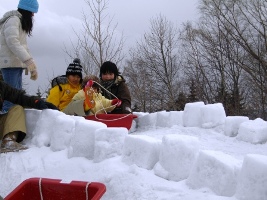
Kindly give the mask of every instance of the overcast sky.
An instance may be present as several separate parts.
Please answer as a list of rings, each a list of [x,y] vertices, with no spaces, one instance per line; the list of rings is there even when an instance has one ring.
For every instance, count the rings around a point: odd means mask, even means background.
[[[24,77],[25,88],[28,93],[32,94],[36,94],[38,86],[42,93],[49,85],[49,80],[58,75],[65,74],[66,69],[71,60],[63,51],[64,46],[71,46],[70,41],[75,42],[77,39],[73,30],[82,30],[82,11],[86,12],[89,8],[84,0],[39,0],[39,11],[34,17],[35,21],[34,23],[33,36],[28,39],[29,48],[38,68],[39,77],[37,81],[31,81],[28,75]],[[118,23],[118,27],[117,31],[123,32],[126,42],[125,46],[133,46],[135,42],[141,38],[145,32],[149,32],[150,19],[160,14],[179,26],[187,21],[193,21],[197,19],[197,0],[114,0],[109,0],[108,7],[108,16],[115,16],[113,21]],[[0,16],[2,17],[4,13],[10,10],[16,10],[19,0],[0,0]]]

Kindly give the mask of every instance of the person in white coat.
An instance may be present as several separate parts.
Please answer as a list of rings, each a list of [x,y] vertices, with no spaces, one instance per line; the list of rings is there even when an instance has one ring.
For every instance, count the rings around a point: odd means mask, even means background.
[[[4,14],[0,21],[0,67],[4,82],[13,87],[22,90],[22,74],[24,69],[26,69],[26,74],[30,72],[32,80],[36,80],[38,76],[37,73],[37,68],[35,63],[29,51],[27,43],[27,36],[31,36],[33,27],[33,19],[34,13],[38,12],[39,5],[37,0],[20,0],[18,5],[18,9],[10,11]],[[13,105],[11,102],[5,101],[3,107],[3,112],[7,112],[9,108]]]

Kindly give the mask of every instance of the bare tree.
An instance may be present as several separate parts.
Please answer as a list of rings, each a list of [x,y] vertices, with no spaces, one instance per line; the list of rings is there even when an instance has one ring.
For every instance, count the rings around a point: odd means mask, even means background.
[[[78,45],[72,45],[73,47],[72,51],[66,50],[66,53],[73,58],[78,56],[82,61],[84,68],[85,73],[95,74],[99,72],[99,69],[103,62],[110,60],[117,64],[121,63],[124,58],[123,49],[124,43],[123,34],[116,31],[118,25],[113,23],[113,18],[106,14],[108,6],[108,0],[85,0],[90,10],[82,13],[83,25],[83,32],[75,32],[78,39]],[[89,16],[86,15],[89,13]]]
[[[189,81],[193,79],[197,82],[199,98],[209,103],[221,101],[225,106],[228,115],[241,115],[250,113],[249,108],[256,108],[262,111],[258,117],[266,118],[266,108],[266,58],[266,19],[267,1],[255,0],[250,1],[244,0],[200,0],[200,9],[201,17],[197,24],[194,28],[190,23],[185,26],[183,37],[184,42],[183,46],[185,54],[184,61],[188,66],[185,71]]]
[[[221,23],[221,29],[224,29],[227,35],[231,38],[232,42],[239,46],[240,49],[245,52],[245,56],[242,60],[237,57],[232,57],[234,63],[240,66],[248,75],[249,84],[247,84],[248,88],[254,94],[249,94],[251,100],[250,104],[256,104],[251,107],[258,107],[261,111],[260,117],[267,119],[267,114],[266,110],[267,102],[267,89],[266,91],[267,83],[267,11],[267,0],[234,0],[236,1],[228,0],[202,0],[201,10],[207,16],[214,16]],[[235,51],[237,56],[239,52]]]
[[[144,71],[138,74],[144,79],[150,81],[145,85],[146,89],[142,90],[144,97],[146,92],[149,96],[149,101],[143,99],[148,103],[153,98],[153,110],[160,110],[164,109],[169,110],[177,110],[176,102],[178,95],[180,84],[179,80],[180,76],[182,76],[180,68],[179,59],[178,54],[179,56],[179,33],[176,27],[169,21],[163,16],[159,15],[151,20],[150,32],[144,34],[143,40],[139,41],[133,51],[132,62],[130,62]],[[151,92],[147,93],[147,89],[152,90],[154,95],[151,95]]]
[[[129,85],[129,89],[132,95],[132,101],[133,109],[134,111],[153,112],[159,109],[159,108],[156,102],[157,102],[158,96],[161,94],[158,94],[156,89],[157,83],[156,77],[153,76],[151,71],[143,61],[143,60],[138,59],[138,53],[134,51],[130,51],[130,59],[127,61],[127,65],[124,71],[124,75],[129,78],[126,79],[132,84]]]

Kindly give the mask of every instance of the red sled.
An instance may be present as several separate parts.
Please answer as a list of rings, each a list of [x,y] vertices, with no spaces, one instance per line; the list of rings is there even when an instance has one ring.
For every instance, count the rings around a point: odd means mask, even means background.
[[[89,120],[93,120],[96,121],[101,122],[107,125],[107,127],[124,127],[128,129],[128,130],[131,128],[133,119],[137,118],[137,116],[132,114],[98,114],[94,115],[86,116],[85,118]]]
[[[60,200],[83,200],[87,199],[94,200],[98,200],[102,197],[106,190],[105,184],[94,182],[72,181],[69,183],[62,183],[60,179],[37,178],[31,178],[24,181],[18,186],[8,195],[3,199],[6,200]]]

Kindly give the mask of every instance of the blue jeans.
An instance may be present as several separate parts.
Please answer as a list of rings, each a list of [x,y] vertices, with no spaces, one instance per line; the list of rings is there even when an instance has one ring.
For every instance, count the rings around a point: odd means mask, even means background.
[[[1,70],[4,81],[4,82],[13,87],[21,90],[22,88],[22,76],[23,68],[2,68]],[[8,109],[14,105],[12,103],[8,101],[4,101],[2,111],[4,112],[8,112],[6,111],[10,110]]]

